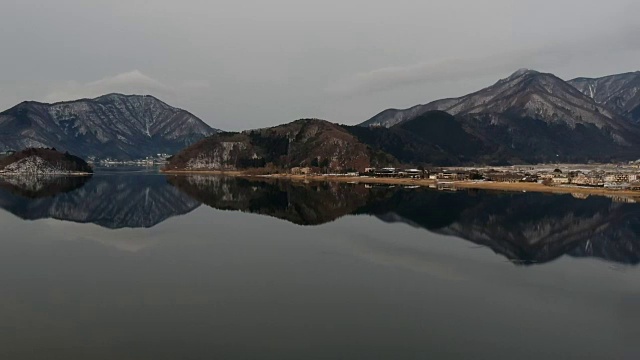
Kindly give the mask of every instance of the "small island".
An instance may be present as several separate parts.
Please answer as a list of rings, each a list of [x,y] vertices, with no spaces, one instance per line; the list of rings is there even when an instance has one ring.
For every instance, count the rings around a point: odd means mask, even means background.
[[[93,173],[93,170],[89,164],[82,159],[67,152],[62,153],[53,148],[29,148],[0,159],[0,175],[89,175]]]

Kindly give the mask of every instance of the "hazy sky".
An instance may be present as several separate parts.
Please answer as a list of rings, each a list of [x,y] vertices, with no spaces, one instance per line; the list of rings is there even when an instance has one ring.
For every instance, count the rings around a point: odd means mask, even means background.
[[[109,92],[153,94],[170,104],[189,110],[214,127],[231,130],[269,126],[305,117],[316,117],[347,124],[359,123],[388,107],[402,108],[446,97],[459,96],[488,85],[522,67],[551,72],[565,79],[640,70],[640,7],[635,0],[586,1],[582,0],[434,0],[424,1],[330,0],[316,1],[294,0],[145,0],[0,0],[0,108],[6,109],[23,100],[55,101],[97,96]]]

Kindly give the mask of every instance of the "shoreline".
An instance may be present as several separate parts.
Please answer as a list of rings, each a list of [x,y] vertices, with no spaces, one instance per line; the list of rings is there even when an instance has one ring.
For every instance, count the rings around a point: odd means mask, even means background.
[[[251,174],[241,171],[223,171],[217,170],[195,171],[166,171],[162,170],[161,173],[169,175],[219,175],[236,177],[266,179],[280,179],[299,182],[333,182],[378,185],[392,185],[430,187],[444,185],[453,190],[469,189],[502,191],[511,192],[529,192],[563,194],[577,194],[599,196],[609,196],[640,197],[640,191],[611,189],[595,187],[548,186],[537,183],[517,183],[482,181],[464,181],[438,182],[437,180],[425,179],[395,178],[359,177],[349,176],[307,175],[278,174],[264,175]]]
[[[0,172],[0,176],[18,176],[27,175],[32,176],[30,175],[41,176],[90,176],[95,174],[93,173],[80,172],[66,173],[38,173],[16,172]]]
[[[238,177],[245,176],[265,176],[263,175],[254,175],[248,174],[243,171],[231,170],[227,171],[223,170],[166,170],[160,169],[160,173],[164,174],[173,175],[195,175],[199,174],[208,175],[217,175],[238,176]]]

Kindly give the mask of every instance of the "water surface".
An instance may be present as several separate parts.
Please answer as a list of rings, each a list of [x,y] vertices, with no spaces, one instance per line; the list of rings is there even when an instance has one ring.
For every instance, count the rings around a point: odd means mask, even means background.
[[[307,184],[197,176],[166,176],[143,172],[100,172],[83,180],[42,179],[0,184],[0,283],[0,357],[8,359],[397,359],[636,359],[640,353],[636,335],[640,294],[640,206],[625,199],[538,194],[470,191],[452,193],[425,189],[388,188],[346,184]]]

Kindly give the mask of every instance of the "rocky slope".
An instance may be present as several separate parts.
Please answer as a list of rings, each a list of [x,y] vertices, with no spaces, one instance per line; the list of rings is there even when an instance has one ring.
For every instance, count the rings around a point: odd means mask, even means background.
[[[40,175],[69,174],[88,174],[93,172],[92,168],[82,159],[67,153],[60,153],[54,149],[40,148],[29,148],[9,156],[0,159],[0,174],[17,174]]]
[[[96,98],[50,104],[35,102],[24,102],[0,114],[0,151],[9,150],[19,150],[29,147],[52,147],[87,157],[92,156],[103,158],[127,159],[142,158],[160,153],[173,153],[217,131],[187,111],[175,108],[151,96],[111,94]]]
[[[342,127],[322,120],[312,119],[303,119],[291,123],[269,128],[245,131],[241,133],[222,133],[216,134],[183,150],[171,159],[166,167],[167,170],[233,170],[268,167],[288,169],[294,167],[315,167],[333,170],[361,170],[372,165],[386,165],[396,161],[386,154],[373,151]]]
[[[636,72],[607,76],[599,78],[579,78],[571,80],[568,83],[575,87],[587,96],[595,100],[595,102],[606,107],[623,116],[633,123],[637,124],[640,123],[640,71]]]

